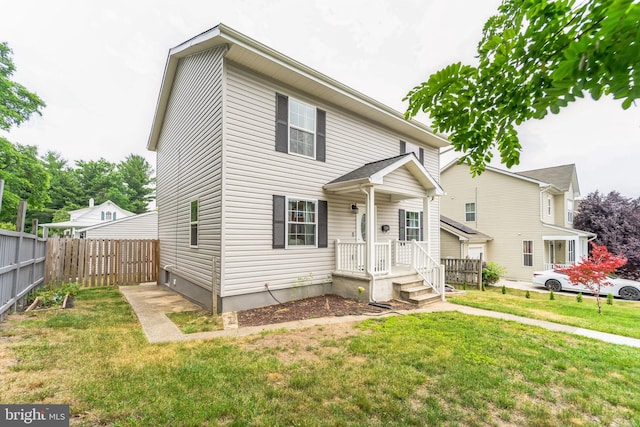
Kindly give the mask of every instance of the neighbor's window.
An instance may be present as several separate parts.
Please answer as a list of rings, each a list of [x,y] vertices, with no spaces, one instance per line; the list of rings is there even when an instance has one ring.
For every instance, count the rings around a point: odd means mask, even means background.
[[[106,212],[105,217],[106,220],[111,220],[112,218],[112,213],[110,212]]]
[[[568,262],[571,264],[575,263],[575,241],[570,239],[567,243],[568,258]]]
[[[573,214],[574,216],[573,209],[574,204],[573,200],[568,200],[567,203],[567,219],[569,224],[573,224]]]
[[[290,247],[294,246],[303,247],[315,247],[317,235],[317,202],[314,200],[308,200],[289,198],[287,200],[287,245]]]
[[[465,221],[470,222],[472,222],[476,220],[476,204],[474,203],[466,203],[465,206]]]
[[[525,266],[532,267],[533,265],[533,241],[531,240],[524,240],[523,243],[523,265]]]
[[[415,240],[418,241],[420,240],[420,216],[419,212],[406,211],[405,216],[405,237],[407,241]]]
[[[302,103],[289,97],[289,152],[298,154],[309,157],[315,158],[315,147],[316,111],[315,107]]]
[[[196,199],[190,202],[190,247],[198,247],[198,232],[199,210],[199,203]]]

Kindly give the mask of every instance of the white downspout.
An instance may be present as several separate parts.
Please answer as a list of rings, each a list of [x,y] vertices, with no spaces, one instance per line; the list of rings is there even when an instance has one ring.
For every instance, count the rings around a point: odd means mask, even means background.
[[[375,203],[375,198],[373,185],[369,187],[369,191],[362,186],[361,185],[360,190],[367,195],[366,202],[366,207],[367,211],[366,220],[366,254],[367,258],[366,265],[366,273],[369,278],[369,302],[376,302],[374,297],[375,279],[375,275],[373,270],[373,266],[375,263],[375,217],[374,209]]]

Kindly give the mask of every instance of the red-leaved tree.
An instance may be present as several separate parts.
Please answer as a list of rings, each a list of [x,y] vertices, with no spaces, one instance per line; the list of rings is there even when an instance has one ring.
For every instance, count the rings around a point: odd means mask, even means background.
[[[600,291],[603,286],[609,286],[613,285],[609,280],[610,275],[618,269],[626,264],[627,260],[624,256],[614,255],[610,253],[604,245],[597,245],[591,242],[592,248],[591,255],[579,263],[566,268],[557,269],[557,271],[567,275],[570,282],[575,285],[582,284],[591,290],[596,298],[598,309],[598,313],[601,314]]]

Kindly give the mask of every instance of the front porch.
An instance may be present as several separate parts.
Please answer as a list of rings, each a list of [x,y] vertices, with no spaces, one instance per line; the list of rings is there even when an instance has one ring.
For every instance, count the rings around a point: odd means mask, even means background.
[[[433,221],[433,217],[439,217],[431,210],[434,198],[443,195],[443,190],[412,152],[367,164],[326,184],[323,189],[334,194],[360,198],[364,196],[364,207],[351,204],[351,214],[355,214],[354,229],[348,231],[355,240],[343,241],[339,238],[335,242],[335,270],[333,276],[334,291],[345,297],[366,298],[371,302],[401,299],[419,303],[436,296],[444,300],[444,270],[432,256],[431,252],[436,251],[436,259],[440,249],[433,245],[433,237],[439,235],[439,224]],[[390,212],[395,212],[399,227],[396,231],[392,225]],[[383,236],[392,236],[392,239],[382,240]],[[385,219],[378,223],[378,216]]]
[[[393,299],[400,299],[410,302],[420,304],[424,301],[437,299],[444,300],[445,295],[444,267],[431,257],[427,252],[428,242],[391,240],[373,243],[375,260],[373,264],[372,274],[367,272],[366,265],[366,255],[367,251],[366,242],[359,243],[343,242],[335,240],[335,263],[336,269],[332,275],[334,290],[342,296],[361,299],[366,297],[371,301],[387,301]]]
[[[549,270],[556,268],[565,268],[575,264],[588,256],[588,243],[591,238],[595,238],[595,234],[579,231],[581,230],[569,229],[576,234],[567,236],[558,235],[548,236],[543,236],[543,243],[544,247],[543,254],[543,270]]]

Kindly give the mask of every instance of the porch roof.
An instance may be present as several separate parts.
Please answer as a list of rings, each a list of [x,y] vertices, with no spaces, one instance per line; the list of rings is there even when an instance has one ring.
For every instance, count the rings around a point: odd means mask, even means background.
[[[342,193],[357,191],[364,185],[383,185],[385,176],[401,168],[405,168],[422,187],[426,190],[425,195],[430,196],[440,196],[445,194],[444,190],[419,161],[413,153],[406,153],[394,157],[368,163],[324,185],[324,190]]]
[[[440,228],[456,236],[460,239],[474,243],[483,243],[494,239],[492,237],[478,231],[444,216],[440,215]]]
[[[563,227],[555,225],[547,224],[543,224],[543,226],[559,231],[569,234],[571,236],[576,236],[580,237],[593,238],[597,237],[597,234],[590,232],[577,229]],[[545,236],[542,237],[546,240],[554,240],[555,237],[547,239]]]

